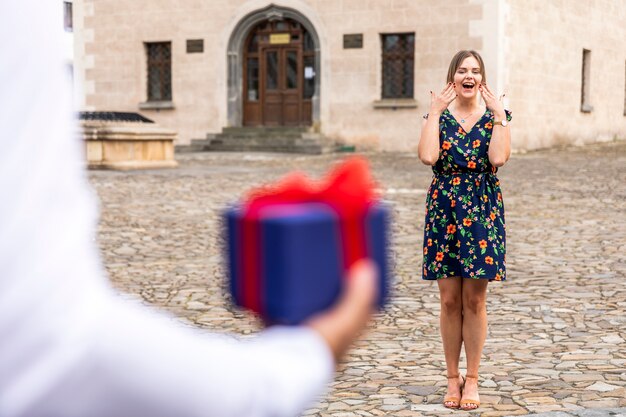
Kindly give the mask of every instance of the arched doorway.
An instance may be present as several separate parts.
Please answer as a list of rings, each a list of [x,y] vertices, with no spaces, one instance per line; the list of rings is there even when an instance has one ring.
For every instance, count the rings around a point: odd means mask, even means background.
[[[244,45],[243,94],[243,126],[307,126],[312,124],[312,99],[315,89],[315,51],[312,39],[308,31],[297,20],[285,18],[280,20],[266,20],[256,25],[250,32]]]
[[[320,111],[320,45],[318,36],[310,20],[297,10],[271,5],[266,8],[249,14],[236,25],[229,40],[228,49],[228,126],[302,126],[319,125]]]

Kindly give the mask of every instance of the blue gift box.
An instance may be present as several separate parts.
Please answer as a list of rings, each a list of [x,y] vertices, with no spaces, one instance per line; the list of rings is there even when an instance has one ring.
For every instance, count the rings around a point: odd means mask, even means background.
[[[313,315],[331,306],[340,294],[345,273],[338,215],[327,205],[320,203],[279,204],[265,208],[258,221],[258,275],[260,316],[268,323],[293,325],[300,323]],[[388,236],[389,208],[383,204],[375,204],[369,208],[364,224],[367,255],[378,265],[380,280],[378,306],[382,308],[388,296]],[[226,222],[229,275],[229,287],[235,304],[248,309],[243,295],[245,283],[242,278],[243,247],[242,242],[242,226],[244,221],[244,211],[239,207],[234,207],[225,212]]]

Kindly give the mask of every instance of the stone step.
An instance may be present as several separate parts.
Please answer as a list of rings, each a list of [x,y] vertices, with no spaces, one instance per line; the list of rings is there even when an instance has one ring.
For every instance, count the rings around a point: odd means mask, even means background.
[[[210,145],[211,141],[215,139],[216,138],[212,138],[210,139],[192,139],[190,145],[193,146],[205,146]]]
[[[317,154],[334,152],[340,149],[337,145],[319,133],[311,132],[309,128],[303,127],[226,127],[221,134],[207,134],[206,139],[193,139],[189,145],[177,147],[177,152],[221,151],[244,152],[271,152]]]
[[[178,145],[175,149],[175,153],[202,152],[208,151],[221,152],[268,152],[291,153],[316,154],[324,154],[336,152],[353,152],[355,149],[346,149],[344,146],[327,141],[321,142],[303,139],[296,144],[295,143],[278,145],[269,142],[263,143],[254,143],[245,140],[239,141],[229,140],[225,142],[219,139],[207,140],[194,139],[190,145]]]
[[[250,136],[244,137],[222,136],[221,135],[207,142],[212,143],[235,143],[239,144],[262,145],[264,144],[269,145],[275,144],[280,145],[292,145],[314,143],[320,143],[320,140],[311,138],[302,138],[301,136],[293,137],[276,136],[274,137],[266,137]]]
[[[276,138],[300,138],[305,133],[299,132],[239,132],[237,133],[224,133],[217,135],[218,137],[229,138],[265,138],[269,139]]]
[[[189,145],[175,145],[175,152],[179,153],[200,152],[205,151],[205,148],[210,145],[212,139],[192,139]]]
[[[314,154],[320,154],[332,152],[335,150],[329,147],[324,147],[320,145],[316,144],[296,146],[291,146],[269,145],[268,144],[253,146],[255,145],[233,144],[226,144],[214,143],[204,148],[205,151],[222,152],[266,152],[289,153]]]
[[[308,131],[309,127],[271,127],[261,126],[259,127],[226,127],[222,129],[222,134],[225,135],[241,136],[260,135],[268,135],[277,134],[290,136],[291,135],[300,135]]]

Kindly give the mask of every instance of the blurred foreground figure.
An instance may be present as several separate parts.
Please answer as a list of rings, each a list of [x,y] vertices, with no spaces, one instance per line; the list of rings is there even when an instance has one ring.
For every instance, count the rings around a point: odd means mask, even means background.
[[[274,327],[248,343],[177,326],[172,319],[120,299],[108,285],[93,237],[97,219],[94,199],[87,185],[80,142],[74,136],[70,107],[70,90],[62,57],[62,8],[59,2],[26,0],[0,3],[0,387],[0,416],[68,417],[182,416],[294,416],[312,402],[332,377],[335,362],[367,322],[376,293],[375,275],[370,262],[362,261],[351,269],[346,291],[334,308],[297,327]]]

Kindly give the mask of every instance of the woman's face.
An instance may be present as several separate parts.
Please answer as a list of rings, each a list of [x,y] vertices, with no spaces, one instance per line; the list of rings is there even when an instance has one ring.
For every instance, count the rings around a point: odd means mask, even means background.
[[[481,69],[478,61],[472,56],[471,56],[464,59],[460,66],[457,69],[454,75],[455,91],[459,97],[468,98],[472,98],[477,95],[479,86],[482,81]]]

